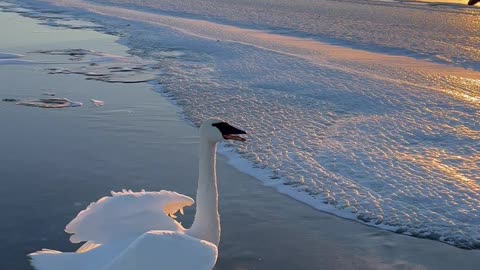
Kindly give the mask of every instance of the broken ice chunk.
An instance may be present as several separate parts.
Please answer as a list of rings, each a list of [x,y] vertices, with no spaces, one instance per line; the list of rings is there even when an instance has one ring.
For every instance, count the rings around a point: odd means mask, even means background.
[[[104,101],[92,99],[89,100],[92,102],[93,106],[94,105],[98,107],[98,106],[102,106],[104,105]]]

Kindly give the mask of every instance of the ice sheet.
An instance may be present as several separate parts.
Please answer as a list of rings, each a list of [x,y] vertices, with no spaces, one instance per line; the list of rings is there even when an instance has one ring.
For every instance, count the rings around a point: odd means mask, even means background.
[[[249,162],[231,161],[244,170],[256,175],[266,183],[319,209],[401,233],[443,241],[464,248],[480,248],[480,185],[479,74],[474,70],[464,69],[454,62],[477,50],[461,49],[460,56],[450,57],[442,44],[431,44],[432,33],[416,36],[410,49],[416,49],[419,44],[430,50],[443,52],[440,56],[450,60],[443,63],[431,62],[406,55],[395,55],[379,52],[377,46],[368,51],[323,43],[318,40],[249,29],[207,21],[178,17],[108,6],[101,6],[80,1],[61,0],[56,3],[88,11],[80,15],[104,25],[113,32],[122,29],[124,36],[123,42],[132,48],[132,53],[161,62],[162,74],[157,79],[160,84],[159,91],[173,100],[181,109],[186,118],[194,123],[211,116],[219,116],[247,130],[250,135],[247,144],[226,144],[228,149],[235,149],[233,156]],[[386,26],[376,43],[382,44],[395,27]],[[104,76],[104,69],[93,66],[97,73],[82,72],[91,78]],[[173,57],[161,54],[170,50],[183,51]],[[360,25],[371,31],[381,29],[371,25]],[[418,21],[418,10],[412,8],[411,15]],[[476,66],[475,58],[469,58],[469,66]],[[442,17],[459,19],[447,12]],[[447,33],[457,28],[448,25]],[[436,31],[436,35],[445,35],[444,31]],[[401,35],[408,35],[409,28]]]

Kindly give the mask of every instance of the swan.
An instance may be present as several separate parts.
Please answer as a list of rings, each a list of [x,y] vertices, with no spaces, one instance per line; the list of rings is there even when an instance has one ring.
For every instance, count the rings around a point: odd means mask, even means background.
[[[218,197],[216,171],[216,144],[223,140],[245,141],[239,134],[247,133],[217,118],[212,118],[203,122],[200,127],[199,174],[196,198],[197,206],[193,224],[188,230],[175,220],[177,211],[183,214],[183,208],[193,205],[194,199],[172,191],[146,192],[148,191],[135,192],[124,190],[120,192],[112,192],[110,196],[103,197],[83,210],[67,225],[65,231],[71,234],[70,241],[74,243],[85,242],[76,252],[63,252],[47,249],[28,254],[33,267],[38,270],[177,270],[211,270],[216,263],[220,238],[220,219],[218,211]]]

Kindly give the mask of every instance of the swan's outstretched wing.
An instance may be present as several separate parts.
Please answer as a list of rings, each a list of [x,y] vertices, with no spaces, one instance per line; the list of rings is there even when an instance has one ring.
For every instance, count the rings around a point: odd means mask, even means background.
[[[210,270],[214,267],[218,254],[217,247],[213,244],[209,242],[188,236],[182,233],[167,231],[149,231],[130,244],[105,270],[130,270],[134,269],[149,270],[167,269],[184,270]]]
[[[125,190],[121,192],[112,192],[112,196],[106,196],[91,204],[84,210],[79,213],[66,227],[65,232],[73,234],[69,241],[76,243],[83,241],[92,241],[98,244],[103,244],[121,239],[134,239],[151,230],[158,230],[183,231],[183,227],[178,222],[172,218],[177,211],[183,212],[184,207],[191,206],[194,202],[192,198],[175,192],[166,191],[152,192],[134,192]]]

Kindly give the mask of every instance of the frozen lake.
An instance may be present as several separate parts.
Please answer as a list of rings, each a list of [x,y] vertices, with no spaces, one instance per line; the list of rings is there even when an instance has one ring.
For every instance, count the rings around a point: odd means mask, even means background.
[[[124,0],[90,2],[66,0],[51,1],[62,6],[57,8],[104,26],[106,30],[120,35],[133,55],[160,62],[162,75],[157,78],[162,93],[173,99],[187,119],[195,123],[211,115],[233,120],[252,134],[248,144],[234,146],[240,169],[257,176],[267,184],[318,209],[405,234],[438,240],[463,248],[478,249],[480,245],[480,63],[479,9],[460,6],[419,4],[383,1],[186,1],[146,1]],[[52,10],[47,6],[36,3],[36,7]],[[242,163],[243,158],[251,163]]]

